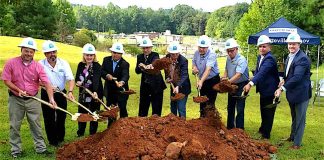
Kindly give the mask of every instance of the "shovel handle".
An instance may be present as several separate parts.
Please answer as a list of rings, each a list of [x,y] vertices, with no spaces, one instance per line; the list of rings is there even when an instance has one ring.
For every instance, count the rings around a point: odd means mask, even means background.
[[[27,97],[32,98],[36,100],[36,101],[40,101],[39,102],[48,106],[52,108],[53,108],[53,105],[52,104],[41,99],[34,96],[24,96]],[[69,112],[68,111],[63,109],[59,107],[56,107],[54,108],[62,111],[72,116],[73,116],[73,114]]]
[[[83,86],[78,86],[77,84],[77,87],[81,87],[81,88],[85,89],[86,92],[90,94],[93,98],[99,101],[106,109],[111,110],[102,100],[97,97],[94,96],[93,92],[92,92],[87,88]]]
[[[195,74],[196,82],[196,84],[197,88],[196,86],[198,93],[198,97],[200,97],[200,90],[198,86],[198,80],[199,82],[198,74]]]
[[[71,99],[63,92],[59,90],[56,90],[56,92],[58,92],[62,94],[65,98],[72,102],[77,104],[91,114],[91,115],[96,116],[98,115],[96,115],[83,105],[75,100]]]

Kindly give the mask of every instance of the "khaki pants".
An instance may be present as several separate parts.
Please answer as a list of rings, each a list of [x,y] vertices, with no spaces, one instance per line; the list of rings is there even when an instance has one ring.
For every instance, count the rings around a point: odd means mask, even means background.
[[[10,129],[10,137],[9,141],[11,146],[11,153],[13,154],[17,153],[21,153],[22,149],[20,133],[21,124],[25,115],[26,114],[29,125],[30,130],[33,138],[36,152],[38,153],[42,152],[46,150],[46,147],[43,136],[42,137],[42,132],[40,120],[41,112],[41,107],[40,103],[33,99],[27,99],[27,100],[14,96],[9,96],[9,101],[8,103],[9,107]]]

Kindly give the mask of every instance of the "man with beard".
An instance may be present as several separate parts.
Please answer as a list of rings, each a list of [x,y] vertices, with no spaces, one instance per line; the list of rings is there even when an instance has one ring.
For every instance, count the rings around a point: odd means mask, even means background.
[[[9,142],[11,146],[11,154],[14,159],[22,155],[22,142],[20,136],[20,128],[23,121],[25,115],[26,115],[29,125],[30,130],[34,141],[35,149],[38,154],[52,154],[47,151],[42,132],[40,120],[41,110],[40,103],[32,98],[26,96],[37,96],[38,90],[41,83],[45,85],[46,91],[48,95],[49,102],[51,103],[53,108],[55,108],[56,104],[53,97],[53,91],[50,83],[43,68],[40,64],[33,60],[34,54],[37,49],[36,43],[33,38],[27,37],[29,38],[24,38],[22,42],[18,47],[21,47],[21,56],[13,58],[7,61],[4,67],[2,75],[2,79],[4,83],[9,89],[9,94],[8,107],[10,123],[10,135]]]
[[[69,64],[64,60],[57,58],[57,51],[58,49],[54,43],[54,42],[48,40],[43,43],[43,51],[46,58],[38,62],[44,67],[44,70],[51,83],[53,91],[57,89],[66,93],[65,86],[66,82],[68,82],[69,86],[68,94],[67,94],[70,99],[74,99],[73,92],[72,93],[75,82],[74,81],[74,77]],[[59,110],[54,110],[43,104],[42,103],[42,108],[45,127],[46,132],[48,140],[50,145],[56,146],[60,143],[64,141],[65,131],[65,125],[66,113]],[[65,97],[60,93],[56,92],[54,95],[54,99],[59,107],[64,108],[62,109],[67,109],[67,101]],[[41,88],[41,97],[43,100],[48,101],[48,96],[45,90]]]

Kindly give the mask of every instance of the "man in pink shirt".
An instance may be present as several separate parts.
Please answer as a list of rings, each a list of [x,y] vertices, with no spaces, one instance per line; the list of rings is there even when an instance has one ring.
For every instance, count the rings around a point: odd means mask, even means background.
[[[11,153],[13,158],[16,158],[21,155],[22,150],[20,134],[20,129],[25,113],[29,123],[31,132],[34,140],[35,149],[38,154],[51,154],[47,150],[42,133],[41,122],[40,124],[41,108],[40,103],[33,99],[25,96],[37,96],[38,90],[41,83],[45,85],[47,93],[48,93],[49,101],[53,106],[53,110],[56,106],[53,96],[53,91],[49,81],[44,71],[42,66],[37,62],[33,60],[34,54],[37,49],[36,43],[33,38],[29,38],[24,38],[22,42],[19,46],[21,49],[21,56],[13,58],[7,61],[4,67],[2,75],[2,79],[4,83],[9,89],[9,100],[8,106],[10,122],[10,136],[9,140],[11,147]]]

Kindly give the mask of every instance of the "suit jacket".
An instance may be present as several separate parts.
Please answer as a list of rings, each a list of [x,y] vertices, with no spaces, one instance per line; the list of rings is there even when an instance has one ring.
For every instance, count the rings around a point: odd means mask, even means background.
[[[260,92],[261,97],[273,96],[275,91],[278,87],[279,81],[279,77],[276,59],[275,59],[271,53],[272,52],[268,52],[264,57],[261,62],[261,65],[260,62],[261,58],[260,54],[257,59],[257,64],[252,81],[256,86],[256,92]],[[260,64],[260,68],[259,65],[259,63]]]
[[[105,57],[102,64],[102,77],[105,81],[105,91],[111,92],[115,92],[120,91],[119,90],[115,82],[106,78],[106,75],[109,74],[117,78],[117,81],[123,81],[126,83],[122,86],[127,90],[129,89],[128,83],[129,77],[130,79],[129,72],[129,67],[130,67],[129,63],[122,58],[119,60],[114,71],[113,70],[113,60],[111,56],[107,56],[109,57]],[[106,92],[105,95],[106,97]]]
[[[146,64],[144,65],[152,64],[153,61],[157,59],[159,59],[159,54],[155,52],[151,52],[148,57],[149,58],[145,59],[144,54],[141,54],[137,55],[137,61],[135,71],[138,74],[142,74],[141,79],[141,88],[146,85],[144,83],[148,84],[153,90],[154,88],[153,92],[157,93],[159,92],[163,92],[164,89],[166,89],[166,85],[164,81],[161,73],[157,75],[148,74],[144,72],[140,69],[138,65],[141,63]]]
[[[189,95],[191,92],[191,86],[188,71],[188,61],[185,57],[180,54],[175,65],[175,74],[177,74],[176,78],[177,77],[179,77],[179,80],[175,82],[173,82],[174,86],[179,86],[179,93],[184,93],[182,94]],[[170,76],[167,72],[166,74],[166,78],[168,78]],[[167,56],[168,57],[170,57],[169,53]],[[171,92],[172,94],[172,91]]]
[[[88,89],[93,92],[97,92],[99,98],[102,99],[103,95],[103,87],[101,79],[101,65],[97,62],[93,62],[93,72],[92,83],[92,87]],[[86,64],[84,62],[80,62],[78,65],[75,79],[76,83],[78,81],[80,81],[80,76],[85,67]],[[79,93],[81,93],[83,89],[84,88],[79,88]]]
[[[300,103],[305,101],[311,98],[311,92],[310,71],[310,61],[306,54],[301,50],[299,50],[296,54],[290,66],[287,76],[286,77],[286,73],[284,75],[285,84],[283,85],[286,89],[286,96],[289,103]],[[287,58],[285,65],[285,72],[286,72],[286,68],[288,63],[288,59]]]

